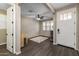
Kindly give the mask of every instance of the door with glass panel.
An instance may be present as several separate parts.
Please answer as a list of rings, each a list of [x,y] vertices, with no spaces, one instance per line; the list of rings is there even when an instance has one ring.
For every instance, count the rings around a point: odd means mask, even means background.
[[[57,41],[56,39],[57,44],[60,44],[65,46],[74,48],[75,46],[76,34],[75,36],[76,32],[76,23],[75,25],[76,21],[76,17],[75,13],[76,9],[74,8],[70,8],[72,9],[69,9],[62,11],[57,12]]]

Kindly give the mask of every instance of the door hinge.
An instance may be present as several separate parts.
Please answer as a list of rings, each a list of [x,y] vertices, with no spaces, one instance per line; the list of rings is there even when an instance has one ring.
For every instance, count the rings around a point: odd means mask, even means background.
[[[75,47],[75,42],[74,45]]]
[[[13,12],[13,9],[12,10]]]
[[[75,22],[74,23],[75,25]]]
[[[12,25],[14,23],[12,20]]]
[[[12,47],[13,49],[13,46]]]

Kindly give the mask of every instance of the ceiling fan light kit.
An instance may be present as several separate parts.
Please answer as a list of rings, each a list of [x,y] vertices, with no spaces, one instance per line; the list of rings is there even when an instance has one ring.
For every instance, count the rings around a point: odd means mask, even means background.
[[[37,18],[37,20],[40,20],[40,18]]]

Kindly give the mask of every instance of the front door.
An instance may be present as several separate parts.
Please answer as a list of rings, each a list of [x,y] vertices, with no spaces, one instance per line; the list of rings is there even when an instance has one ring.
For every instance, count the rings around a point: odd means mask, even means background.
[[[76,18],[75,12],[76,8],[72,8],[67,10],[61,11],[60,10],[57,14],[57,44],[60,44],[65,46],[74,48],[75,46],[76,32],[76,21],[75,16]]]

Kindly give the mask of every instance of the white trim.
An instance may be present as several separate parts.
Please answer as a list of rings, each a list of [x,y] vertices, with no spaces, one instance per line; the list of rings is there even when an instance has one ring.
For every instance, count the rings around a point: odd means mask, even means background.
[[[75,48],[74,49],[78,51],[79,51],[79,49]]]
[[[50,3],[46,3],[47,7],[49,8],[52,13],[55,13],[55,10]]]
[[[3,45],[7,43],[5,43],[1,43],[0,45]]]
[[[19,51],[14,54],[18,55],[21,54],[21,51]]]
[[[53,45],[57,45],[57,43],[53,42]]]
[[[74,11],[75,19],[74,17],[75,21],[74,20],[75,24],[75,43],[74,41],[75,44],[74,49],[77,50],[77,45],[76,47],[77,42],[76,44],[77,36],[77,28],[76,30],[77,25],[76,27],[77,21],[76,22],[77,18],[77,13],[76,15],[77,11],[77,9],[78,8],[74,7]]]
[[[56,39],[56,15],[54,13],[53,17],[54,15],[53,20],[54,23],[53,28],[53,45],[56,45],[56,41],[55,43]]]
[[[16,27],[15,16],[15,4],[12,5],[12,6],[14,10],[13,15],[13,20],[14,18],[13,22],[14,20],[14,26],[13,31],[14,29],[14,34],[13,45],[14,49],[13,47],[13,53],[16,54],[15,49],[16,51],[16,37],[15,32],[16,34],[15,27],[16,29],[15,25]]]

